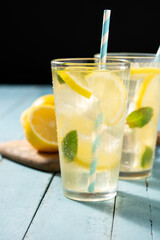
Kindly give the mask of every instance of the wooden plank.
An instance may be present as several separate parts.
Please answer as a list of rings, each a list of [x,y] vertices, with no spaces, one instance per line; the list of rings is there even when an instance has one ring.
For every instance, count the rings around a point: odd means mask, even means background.
[[[151,232],[150,228],[151,228],[149,219],[150,217],[150,212],[149,208],[147,195],[146,191],[145,180],[139,181],[124,181],[120,180],[119,185],[119,193],[116,202],[116,207],[114,219],[114,224],[113,228],[112,239],[139,239],[139,236],[141,236],[141,239],[147,240],[152,239]]]
[[[0,239],[11,240],[21,240],[23,237],[38,207],[53,176],[53,174],[46,173],[28,168],[10,161],[6,159],[1,159],[0,164]],[[23,135],[23,131],[20,122],[20,115],[26,108],[30,106],[33,101],[38,97],[44,94],[52,92],[52,86],[43,86],[35,87],[31,86],[23,87],[16,87],[14,93],[12,90],[8,91],[3,85],[4,96],[0,95],[3,100],[1,103],[5,110],[4,116],[0,120],[0,142],[21,138]],[[10,93],[10,101],[5,101],[5,93]],[[6,99],[8,96],[6,94]]]
[[[159,145],[156,149],[156,151],[154,165],[152,176],[153,177],[147,180],[146,181],[146,188],[148,196],[148,200],[150,212],[150,213],[151,233],[154,240],[159,240],[160,238],[160,147]]]
[[[155,166],[153,172],[153,176],[147,179],[132,181],[125,181],[119,180],[119,192],[116,201],[116,207],[115,211],[113,228],[112,239],[140,239],[139,238],[146,240],[158,240],[160,235],[160,219],[159,215],[160,211],[160,204],[159,206],[160,198],[160,189],[159,184],[160,180],[160,176],[159,172],[160,168],[157,168],[157,164],[159,164],[159,160],[156,155]],[[146,182],[150,186],[148,188]],[[154,179],[156,175],[156,179]]]
[[[2,160],[0,164],[0,239],[9,240],[20,240],[23,238],[24,234],[27,229],[30,222],[33,217],[38,206],[52,177],[52,174],[45,173],[35,170],[27,168],[23,166],[10,161],[6,161]]]
[[[24,239],[28,240],[36,240],[34,239],[43,240],[45,239],[50,240],[56,239],[61,240],[69,239],[70,240],[105,240],[110,238],[110,236],[112,225],[112,218],[114,206],[114,200],[112,200],[105,202],[89,203],[72,201],[64,197],[62,191],[61,179],[59,174],[56,174],[43,200],[39,210],[36,215]]]

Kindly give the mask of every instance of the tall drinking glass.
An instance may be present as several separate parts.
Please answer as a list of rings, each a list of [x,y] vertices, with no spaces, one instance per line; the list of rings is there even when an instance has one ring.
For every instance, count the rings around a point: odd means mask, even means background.
[[[99,201],[111,199],[116,195],[120,161],[126,109],[127,95],[129,80],[130,66],[129,62],[125,61],[108,58],[106,63],[95,63],[95,59],[86,58],[88,59],[56,59],[51,62],[52,74],[55,99],[55,103],[57,130],[61,171],[63,186],[63,191],[65,196],[72,199],[82,201]]]
[[[154,155],[156,143],[158,123],[159,116],[160,102],[160,63],[157,58],[155,54],[131,53],[111,53],[107,55],[109,55],[116,59],[127,59],[131,64],[131,69],[130,82],[127,112],[128,117],[127,118],[125,126],[122,156],[120,170],[120,177],[126,179],[138,179],[148,177],[151,175],[153,165]],[[97,57],[99,55],[94,55]]]

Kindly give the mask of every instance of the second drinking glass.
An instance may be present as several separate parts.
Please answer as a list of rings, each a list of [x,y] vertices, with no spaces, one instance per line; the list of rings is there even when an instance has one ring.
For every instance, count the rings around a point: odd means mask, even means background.
[[[108,53],[109,56],[115,59],[124,59],[128,60],[131,64],[130,84],[128,101],[127,114],[128,115],[126,120],[124,132],[124,137],[122,155],[120,170],[120,177],[126,179],[137,179],[149,177],[151,175],[153,164],[157,135],[158,121],[159,117],[160,101],[160,63],[158,59],[155,54],[133,53]],[[94,56],[99,58],[99,53]]]

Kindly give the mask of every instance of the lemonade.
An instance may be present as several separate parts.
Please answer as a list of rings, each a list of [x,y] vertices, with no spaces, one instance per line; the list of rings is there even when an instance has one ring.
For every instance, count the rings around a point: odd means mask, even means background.
[[[108,53],[108,57],[109,56],[115,59],[124,59],[128,60],[131,64],[131,69],[127,113],[128,116],[125,124],[122,156],[120,168],[120,178],[127,179],[138,179],[147,177],[151,175],[153,164],[155,148],[157,136],[158,123],[160,104],[160,59],[156,58],[155,54],[131,53]],[[95,54],[95,56],[97,62],[100,54]]]
[[[65,59],[61,60],[54,60],[51,62],[52,66],[52,73],[54,90],[57,128],[58,141],[60,158],[61,171],[64,195],[72,199],[84,201],[93,201],[109,199],[116,195],[122,144],[123,132],[126,110],[127,92],[129,73],[129,66],[128,62],[122,61],[115,61],[109,60],[103,67],[99,64],[94,63],[94,59]],[[94,185],[94,191],[89,191],[89,184],[91,167],[93,162],[93,156],[96,157],[96,177],[92,184]]]
[[[122,158],[120,170],[120,176],[123,178],[140,178],[150,176],[153,163],[155,147],[157,135],[157,128],[159,115],[160,99],[160,70],[158,67],[159,63],[146,64],[142,63],[137,66],[131,68],[131,74],[129,95],[128,104],[128,115],[134,111],[138,111],[144,109],[144,113],[146,120],[148,117],[147,123],[143,124],[138,127],[133,127],[126,123],[125,126],[125,132],[124,137]],[[150,112],[145,111],[150,108]]]

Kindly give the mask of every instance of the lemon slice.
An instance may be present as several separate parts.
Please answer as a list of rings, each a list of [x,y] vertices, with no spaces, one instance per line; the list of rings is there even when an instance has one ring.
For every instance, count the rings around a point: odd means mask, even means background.
[[[146,75],[151,74],[159,74],[160,70],[157,68],[149,67],[146,67],[142,68],[131,68],[131,73],[130,71],[131,75],[131,76],[135,74],[146,74],[144,75],[148,74]]]
[[[67,156],[67,158],[71,157],[71,159],[76,166],[81,168],[89,170],[90,168],[92,156],[92,139],[91,137],[87,137],[79,133],[78,134],[78,142],[75,138],[76,142],[73,142],[73,137],[69,139],[70,141],[66,143],[66,148],[64,148],[63,144],[66,139],[66,136],[76,131],[77,132],[76,130],[72,130],[66,134],[61,143],[60,143],[63,154]],[[118,167],[120,163],[120,155],[114,151],[106,152],[101,148],[99,151],[98,156],[97,167],[97,171],[101,171],[108,170]],[[76,147],[76,156],[74,156],[75,149],[75,145]],[[74,159],[72,159],[72,157],[73,155],[74,157]],[[66,149],[68,144],[68,149]],[[78,147],[77,145],[78,143]]]
[[[139,90],[138,96],[136,104],[137,105],[137,109],[146,106],[150,106],[154,108],[156,107],[156,106],[159,102],[159,97],[160,85],[159,74],[160,70],[155,68],[142,68],[137,69],[133,69],[131,72],[133,77],[133,74],[138,74],[143,76],[140,76],[144,78],[144,80]],[[145,73],[145,77],[144,75]]]
[[[149,91],[152,90],[150,91],[157,90],[155,88],[157,84],[155,84],[155,81],[152,81],[155,76],[152,74],[148,76],[147,76],[144,81],[140,88],[137,100],[137,108],[142,108],[140,107],[144,106],[149,103],[150,106],[152,99],[152,97],[150,97],[155,95],[151,95],[150,96]],[[151,92],[153,93],[155,92]],[[155,99],[154,97],[153,99]],[[149,94],[149,97],[148,95]]]
[[[24,128],[26,137],[33,147],[40,151],[49,152],[54,152],[58,150],[57,138],[56,129],[55,114],[55,110],[53,106],[45,105],[41,105],[36,107],[31,107],[27,115],[27,119],[25,119],[25,123]]]
[[[82,96],[88,98],[88,99],[90,98],[92,94],[90,90],[88,89],[87,88],[87,83],[84,78],[79,77],[79,73],[78,75],[76,71],[72,71],[62,70],[64,71],[60,70],[62,71],[57,71],[58,74],[68,86],[69,86],[76,92]]]
[[[102,71],[95,71],[92,73],[86,76],[86,78],[90,85],[93,93],[100,100],[99,102],[100,106],[103,116],[103,120],[104,124],[111,126],[115,125],[121,118],[122,117],[125,110],[126,104],[126,98],[127,96],[125,87],[123,83],[118,76],[105,70],[100,70]]]
[[[74,160],[74,163],[82,168],[90,170],[90,167],[92,155],[92,144],[91,139],[83,139],[83,138],[78,136],[78,151],[77,155]],[[117,153],[113,152],[106,153],[104,150],[100,150],[98,156],[97,167],[97,171],[100,171],[112,169],[119,166],[120,160],[120,158]]]

